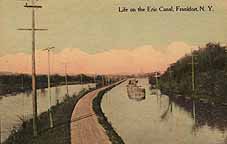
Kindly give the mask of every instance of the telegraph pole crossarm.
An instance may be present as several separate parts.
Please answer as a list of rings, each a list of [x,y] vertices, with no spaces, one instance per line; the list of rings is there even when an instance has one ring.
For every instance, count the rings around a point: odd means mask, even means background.
[[[26,31],[32,31],[33,29],[27,28],[20,28],[16,30],[26,30],[24,31],[28,30]],[[49,29],[35,29],[33,30],[36,31],[47,31]]]
[[[27,4],[23,7],[30,8],[42,8],[42,6],[36,5],[27,5]]]
[[[44,52],[45,50],[50,51],[52,49],[56,48],[54,47],[50,47],[42,49]]]
[[[31,31],[32,33],[32,96],[33,114],[33,136],[35,136],[35,138],[38,134],[38,121],[37,106],[37,102],[36,79],[36,66],[35,57],[36,45],[35,39],[36,37],[35,32],[38,31],[44,31],[48,29],[40,29],[36,28],[35,23],[36,25],[35,18],[35,10],[39,8],[42,8],[42,6],[35,5],[35,0],[21,0],[23,1],[27,1],[26,4],[23,6],[26,8],[31,8],[32,12],[32,24],[31,28],[21,28],[17,29],[20,30]],[[27,5],[29,4],[27,2],[31,2],[31,5]]]

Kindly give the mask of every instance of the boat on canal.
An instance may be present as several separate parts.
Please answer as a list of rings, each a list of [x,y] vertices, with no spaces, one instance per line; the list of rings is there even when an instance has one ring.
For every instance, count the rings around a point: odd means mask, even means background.
[[[132,80],[129,80],[129,82],[127,86],[127,93],[129,98],[132,99],[139,101],[145,99],[145,88],[142,88],[142,87],[138,85],[138,80],[134,79],[130,79]]]

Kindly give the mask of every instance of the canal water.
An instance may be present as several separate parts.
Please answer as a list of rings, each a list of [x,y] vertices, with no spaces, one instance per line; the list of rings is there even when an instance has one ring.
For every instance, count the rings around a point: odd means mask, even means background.
[[[215,109],[209,109],[211,108],[204,105],[198,104],[188,101],[175,100],[171,100],[168,96],[156,93],[154,93],[154,90],[150,90],[148,79],[139,79],[139,84],[146,89],[146,96],[145,100],[138,101],[134,100],[128,98],[126,85],[129,83],[127,81],[114,88],[105,94],[102,100],[101,106],[103,111],[111,124],[116,131],[122,138],[126,144],[227,144],[227,114],[226,110],[222,111]]]
[[[32,96],[31,92],[27,92],[23,93],[18,93],[14,95],[7,95],[9,96],[2,95],[0,101],[0,106],[1,126],[1,138],[3,142],[9,135],[11,130],[15,127],[17,127],[21,125],[21,123],[20,118],[24,117],[24,118],[28,119],[32,117]],[[40,114],[48,110],[49,104],[48,89],[46,88],[44,89],[39,89],[37,92],[38,110],[38,114]],[[64,100],[66,93],[66,86],[62,85],[62,86],[51,87],[51,95],[52,96],[51,105],[55,105],[57,104],[57,100],[60,102]],[[81,85],[70,85],[68,86],[69,92],[69,96],[75,95],[79,93],[82,89],[86,89],[91,88],[95,86],[95,84],[85,84]]]

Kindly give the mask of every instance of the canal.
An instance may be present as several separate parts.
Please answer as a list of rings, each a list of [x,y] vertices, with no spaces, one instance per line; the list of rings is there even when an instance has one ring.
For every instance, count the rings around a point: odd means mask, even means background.
[[[1,126],[1,138],[3,142],[9,135],[12,129],[21,125],[21,121],[20,118],[23,118],[28,119],[32,117],[32,96],[31,92],[28,91],[24,93],[17,93],[13,95],[2,95],[0,101],[0,106]],[[48,90],[47,88],[43,89],[39,89],[37,92],[38,110],[38,114],[40,114],[48,110],[49,103]],[[66,86],[62,85],[62,86],[51,87],[51,93],[52,99],[51,103],[52,105],[56,105],[58,100],[60,102],[64,100],[66,93]],[[81,85],[70,85],[68,86],[69,92],[69,96],[76,95],[83,89],[88,89],[89,87],[91,88],[95,86],[95,84],[85,84]]]
[[[140,101],[136,101],[128,98],[126,85],[127,87],[128,81],[127,81],[114,88],[105,94],[102,100],[101,106],[103,111],[115,130],[122,138],[126,144],[152,144],[150,143],[159,144],[227,144],[227,108],[215,108],[204,105],[205,104],[194,103],[190,101],[169,98],[168,96],[156,93],[152,90],[151,90],[147,79],[139,79],[139,84],[146,89],[146,98]]]

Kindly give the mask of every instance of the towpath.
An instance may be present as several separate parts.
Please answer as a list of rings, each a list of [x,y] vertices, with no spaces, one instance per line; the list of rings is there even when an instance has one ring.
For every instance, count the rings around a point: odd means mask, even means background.
[[[111,85],[106,87],[98,89],[87,94],[82,98],[79,101],[75,107],[72,114],[71,121],[71,143],[74,144],[109,144],[111,143],[108,137],[105,132],[104,128],[100,125],[97,119],[97,117],[94,111],[93,112],[92,103],[93,99],[95,98],[100,91],[105,89],[111,86]]]

